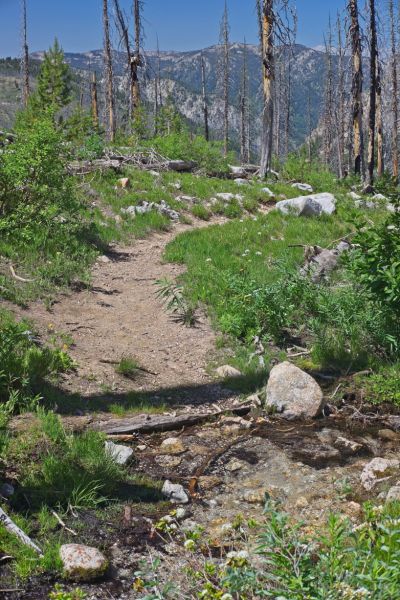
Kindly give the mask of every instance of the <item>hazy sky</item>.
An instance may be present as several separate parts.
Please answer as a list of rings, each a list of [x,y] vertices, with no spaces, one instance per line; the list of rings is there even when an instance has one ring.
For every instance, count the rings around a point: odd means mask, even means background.
[[[218,41],[219,22],[223,9],[224,0],[144,0],[144,26],[146,34],[145,48],[154,49],[157,33],[161,49],[183,50],[196,49],[214,44]],[[100,48],[102,44],[101,19],[102,0],[27,0],[29,24],[29,45],[31,51],[46,49],[57,35],[65,51],[82,51]],[[345,5],[345,0],[297,0],[297,8],[299,20],[299,29],[298,42],[314,47],[322,43],[329,15],[335,16],[338,9],[342,10]],[[0,0],[0,56],[16,56],[19,52],[20,39],[19,27],[20,19],[19,12],[20,0]],[[228,0],[231,25],[231,39],[240,42],[245,35],[248,42],[257,43],[257,33],[254,0]],[[123,6],[130,15],[132,0],[120,0]]]

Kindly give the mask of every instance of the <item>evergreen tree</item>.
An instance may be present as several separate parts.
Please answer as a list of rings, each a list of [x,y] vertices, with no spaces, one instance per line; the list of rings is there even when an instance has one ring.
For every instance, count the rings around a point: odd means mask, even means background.
[[[37,97],[40,107],[45,109],[51,107],[59,109],[67,105],[71,98],[71,82],[72,78],[70,68],[65,61],[64,53],[56,38],[53,45],[45,54],[44,60],[41,67],[38,79]]]

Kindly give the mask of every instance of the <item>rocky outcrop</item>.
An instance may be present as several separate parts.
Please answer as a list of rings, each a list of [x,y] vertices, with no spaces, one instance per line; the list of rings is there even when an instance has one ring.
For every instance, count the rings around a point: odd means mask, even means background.
[[[266,407],[279,413],[285,418],[292,419],[314,418],[321,412],[323,401],[323,393],[320,387],[312,377],[294,365],[289,362],[284,362],[272,368],[266,390]]]

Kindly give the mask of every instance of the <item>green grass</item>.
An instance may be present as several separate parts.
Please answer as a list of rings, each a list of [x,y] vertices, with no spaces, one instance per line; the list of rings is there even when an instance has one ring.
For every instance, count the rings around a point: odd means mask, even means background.
[[[129,356],[123,356],[120,361],[116,367],[115,372],[128,378],[135,378],[138,374],[138,370],[140,369],[140,365],[137,360],[133,357]]]
[[[395,406],[400,409],[400,363],[389,366],[381,367],[377,372],[370,375],[357,377],[356,382],[358,388],[362,390],[365,401],[378,406],[387,403]]]

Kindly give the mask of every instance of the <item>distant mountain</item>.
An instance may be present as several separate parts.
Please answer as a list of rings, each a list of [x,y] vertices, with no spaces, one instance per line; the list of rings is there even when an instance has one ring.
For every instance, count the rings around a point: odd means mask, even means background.
[[[297,44],[291,51],[287,48],[281,48],[284,63],[291,61],[292,93],[292,112],[291,143],[292,149],[303,143],[308,133],[308,99],[310,99],[312,127],[316,127],[320,118],[324,92],[324,76],[326,65],[326,56],[324,52]],[[201,78],[200,65],[201,51],[176,52],[160,51],[160,61],[163,97],[170,96],[179,110],[194,127],[202,127]],[[214,137],[218,137],[222,127],[222,106],[217,77],[220,49],[217,45],[202,50],[206,65],[207,88],[210,108],[210,124]],[[251,122],[255,141],[258,136],[262,108],[261,63],[260,52],[257,46],[247,45],[250,92]],[[237,144],[240,118],[239,102],[244,46],[235,42],[231,47],[231,85],[230,100],[231,138]],[[101,49],[83,53],[66,53],[66,60],[79,75],[85,103],[89,101],[88,90],[89,72],[96,70],[100,79],[103,71],[103,54]],[[10,126],[18,101],[18,72],[5,74],[5,61],[0,61],[0,85],[7,79],[7,94],[0,92],[0,128]],[[146,54],[146,68],[142,70],[142,89],[146,100],[151,103],[154,98],[154,78],[157,67],[157,54],[149,50]],[[119,104],[123,106],[126,94],[125,55],[121,52],[114,52],[114,70],[120,99]],[[43,59],[43,51],[31,55],[35,65]]]

